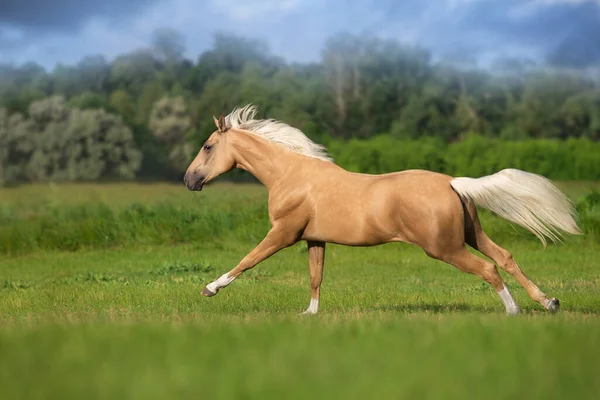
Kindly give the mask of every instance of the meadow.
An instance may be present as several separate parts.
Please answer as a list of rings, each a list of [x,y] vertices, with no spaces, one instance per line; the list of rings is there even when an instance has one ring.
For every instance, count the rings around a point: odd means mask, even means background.
[[[210,299],[199,296],[203,286],[234,266],[269,230],[265,189],[259,185],[222,183],[208,185],[200,194],[187,191],[182,184],[42,184],[0,189],[0,399],[83,398],[168,398],[381,398],[406,399],[461,398],[595,399],[600,391],[600,201],[598,182],[556,182],[576,202],[585,234],[544,249],[534,236],[486,212],[480,212],[484,228],[494,240],[511,251],[523,269],[545,292],[562,300],[559,314],[549,314],[532,301],[512,277],[502,274],[523,311],[518,317],[507,317],[497,294],[483,281],[424,255],[421,249],[403,243],[369,248],[356,248],[328,245],[320,313],[314,317],[297,315],[307,307],[310,295],[306,244],[300,243],[271,257]]]

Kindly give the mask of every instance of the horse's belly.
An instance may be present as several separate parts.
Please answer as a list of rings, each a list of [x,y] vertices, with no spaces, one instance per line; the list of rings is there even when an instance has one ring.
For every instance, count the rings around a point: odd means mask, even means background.
[[[393,220],[360,209],[354,210],[346,209],[340,207],[321,214],[317,214],[309,223],[304,232],[303,239],[314,240],[351,246],[373,246],[391,241],[398,240],[398,233]]]

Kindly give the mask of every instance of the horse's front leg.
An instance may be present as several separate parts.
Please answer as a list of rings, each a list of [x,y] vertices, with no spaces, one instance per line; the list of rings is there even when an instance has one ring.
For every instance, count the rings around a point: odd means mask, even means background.
[[[252,268],[275,253],[282,249],[290,246],[298,241],[298,235],[294,232],[287,229],[274,226],[268,233],[258,246],[255,247],[247,256],[243,258],[237,266],[227,273],[224,274],[216,280],[208,284],[202,291],[202,295],[209,297],[218,293],[219,289],[226,287],[237,278],[245,271]]]
[[[302,313],[305,314],[315,314],[318,312],[320,295],[320,287],[322,282],[325,250],[325,242],[307,241],[308,246],[310,275],[311,293],[311,299],[307,310]]]

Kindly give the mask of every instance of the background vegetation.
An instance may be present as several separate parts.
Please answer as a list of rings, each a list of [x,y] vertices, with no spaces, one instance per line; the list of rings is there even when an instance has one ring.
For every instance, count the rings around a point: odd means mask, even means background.
[[[595,73],[532,65],[512,59],[499,59],[490,70],[477,69],[451,62],[433,61],[427,50],[390,40],[342,35],[330,39],[323,48],[321,62],[310,64],[289,64],[270,53],[262,42],[221,34],[216,36],[213,47],[194,60],[185,59],[183,41],[175,31],[160,30],[151,47],[122,55],[109,62],[101,56],[87,56],[75,66],[58,65],[51,73],[33,62],[18,66],[0,64],[0,183],[133,179],[179,179],[194,153],[214,128],[211,116],[250,102],[260,105],[261,116],[277,118],[298,127],[313,139],[329,146],[338,164],[350,169],[374,173],[407,168],[428,168],[452,174],[479,175],[505,167],[518,167],[557,179],[599,179],[600,165],[595,155],[600,154],[600,84]]]

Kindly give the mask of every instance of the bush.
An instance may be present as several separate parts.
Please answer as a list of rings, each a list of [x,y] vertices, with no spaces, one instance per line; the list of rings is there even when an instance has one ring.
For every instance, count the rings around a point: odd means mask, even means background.
[[[337,164],[349,170],[366,173],[382,173],[412,169],[426,169],[444,173],[454,176],[470,176],[477,177],[494,173],[505,168],[516,168],[543,175],[550,179],[565,180],[600,180],[600,143],[584,138],[571,138],[565,141],[548,139],[510,141],[469,134],[463,141],[447,144],[435,138],[424,138],[417,140],[397,139],[387,136],[378,136],[367,140],[333,141],[329,143],[329,149]]]

